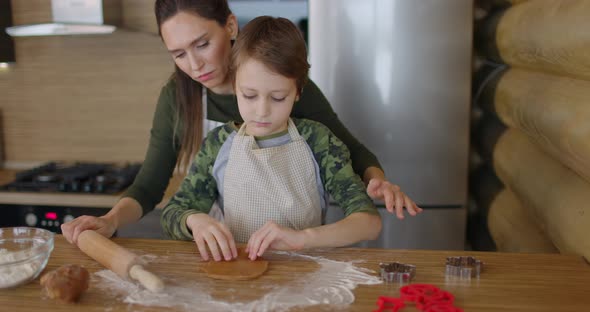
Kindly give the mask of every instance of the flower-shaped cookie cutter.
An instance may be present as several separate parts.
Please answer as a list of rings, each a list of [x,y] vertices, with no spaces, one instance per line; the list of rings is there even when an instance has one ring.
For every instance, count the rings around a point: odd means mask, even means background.
[[[450,276],[456,277],[460,279],[464,279],[479,278],[480,274],[483,270],[484,263],[474,257],[470,256],[459,256],[455,257],[447,257],[446,264],[445,275]]]
[[[380,267],[381,279],[387,283],[408,283],[412,280],[415,275],[416,267],[412,265],[396,262],[390,263],[380,263],[379,265]]]

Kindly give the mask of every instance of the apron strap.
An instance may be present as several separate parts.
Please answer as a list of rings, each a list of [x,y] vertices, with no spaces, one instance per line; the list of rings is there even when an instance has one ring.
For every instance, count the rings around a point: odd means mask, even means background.
[[[208,101],[207,89],[203,86],[201,86],[202,90],[202,109],[203,117],[202,124],[203,138],[212,130],[217,127],[223,125],[223,123],[211,120],[208,119],[207,101]]]

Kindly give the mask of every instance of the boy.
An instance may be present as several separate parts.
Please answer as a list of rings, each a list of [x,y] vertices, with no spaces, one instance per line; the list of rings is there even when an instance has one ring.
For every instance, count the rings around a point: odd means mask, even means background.
[[[215,261],[228,260],[237,257],[236,243],[247,243],[246,250],[252,260],[261,255],[269,248],[281,250],[298,250],[303,248],[343,246],[377,238],[381,230],[381,219],[361,180],[353,171],[347,147],[322,124],[310,120],[290,119],[290,113],[306,81],[309,67],[305,43],[298,29],[287,19],[263,16],[252,20],[239,34],[232,52],[232,73],[242,124],[231,122],[210,131],[179,190],[164,209],[161,222],[166,233],[176,239],[194,239],[204,260],[208,260],[207,246]],[[345,219],[332,224],[322,225],[329,194],[336,200],[345,213]],[[224,223],[208,215],[212,205],[217,200],[223,213]]]

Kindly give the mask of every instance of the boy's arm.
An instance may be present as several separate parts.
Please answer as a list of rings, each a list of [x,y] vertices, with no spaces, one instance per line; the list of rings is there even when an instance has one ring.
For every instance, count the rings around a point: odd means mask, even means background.
[[[217,199],[218,193],[217,185],[212,173],[212,169],[216,158],[223,141],[226,137],[222,126],[211,131],[203,143],[193,162],[187,175],[176,193],[163,210],[161,218],[161,224],[166,235],[174,239],[185,240],[194,240],[191,231],[187,228],[186,221],[190,215],[200,213],[209,213],[213,202]]]
[[[320,168],[320,174],[325,188],[344,210],[346,217],[335,223],[297,231],[270,221],[252,235],[249,240],[246,249],[249,258],[253,260],[262,255],[269,248],[281,250],[298,250],[304,248],[327,247],[339,247],[353,244],[363,240],[372,240],[377,238],[381,230],[382,225],[380,216],[371,200],[365,192],[364,185],[358,176],[353,172],[348,150],[342,142],[324,126],[316,122],[308,120],[294,120],[299,132],[309,145]]]
[[[352,214],[337,222],[303,230],[304,242],[303,248],[338,247],[351,245],[364,240],[373,240],[377,238],[381,230],[382,225],[380,216],[366,212],[358,212]]]

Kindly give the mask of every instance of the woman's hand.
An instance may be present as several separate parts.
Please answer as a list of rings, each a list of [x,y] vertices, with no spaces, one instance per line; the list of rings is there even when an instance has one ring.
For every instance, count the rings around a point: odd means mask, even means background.
[[[117,228],[115,222],[109,218],[104,216],[100,217],[90,216],[85,215],[77,218],[61,225],[62,234],[66,239],[69,242],[76,245],[79,234],[86,230],[93,230],[102,235],[108,238],[112,236]]]
[[[268,248],[279,250],[299,250],[303,248],[305,244],[305,236],[303,231],[297,231],[289,228],[283,227],[272,221],[268,221],[266,224],[254,233],[252,235],[249,240],[245,250],[248,254],[249,259],[254,260],[258,257],[263,255]]]
[[[105,215],[100,217],[90,216],[82,216],[61,225],[62,234],[69,243],[77,244],[78,235],[86,230],[93,230],[102,235],[108,238],[112,236],[119,227],[135,222],[141,218],[142,213],[142,209],[139,203],[134,199],[126,197],[119,200],[111,210]]]
[[[391,213],[395,213],[399,219],[404,219],[403,208],[405,207],[411,216],[415,216],[423,211],[423,209],[417,206],[407,195],[403,193],[398,185],[393,184],[386,180],[378,178],[372,178],[367,186],[367,193],[371,198],[384,201],[387,210]]]
[[[188,228],[192,231],[193,237],[203,260],[208,262],[209,258],[207,247],[208,247],[215,261],[220,261],[224,259],[228,261],[236,258],[238,254],[234,238],[227,226],[223,224],[203,213],[199,213],[188,216],[186,223]]]

